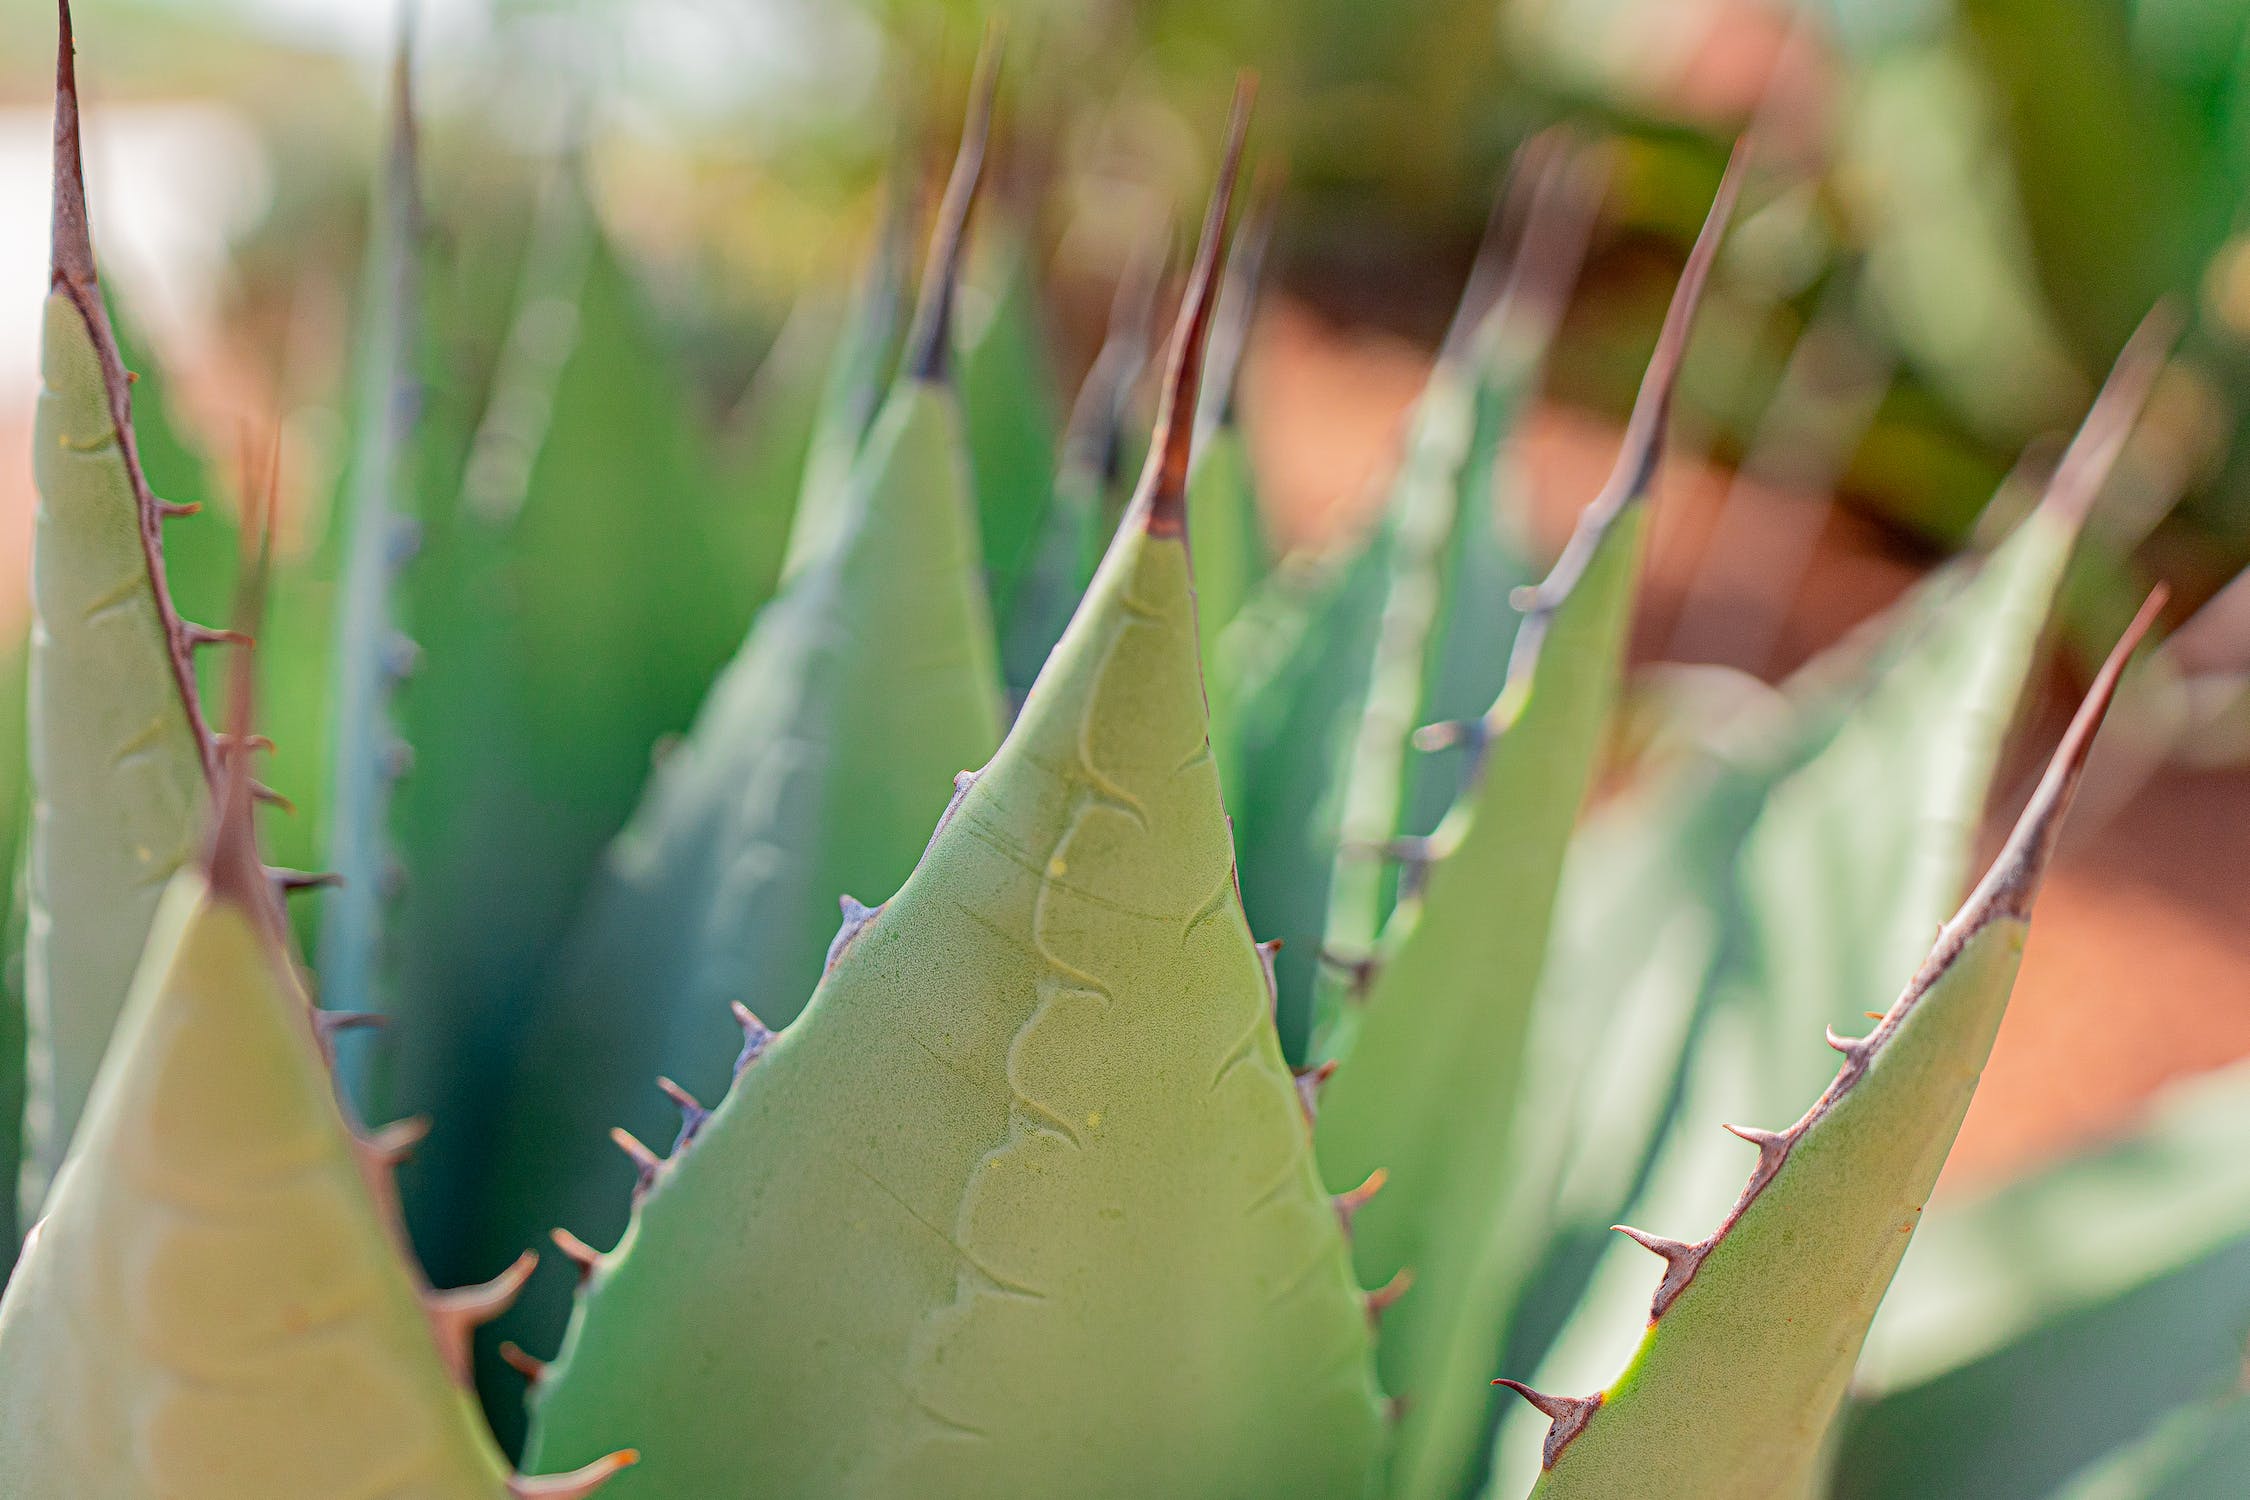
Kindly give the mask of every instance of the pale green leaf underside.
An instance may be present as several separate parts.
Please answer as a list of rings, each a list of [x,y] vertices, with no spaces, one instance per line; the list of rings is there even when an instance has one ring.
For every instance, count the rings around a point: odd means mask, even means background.
[[[59,289],[47,298],[41,392],[34,438],[34,470],[41,496],[34,534],[29,708],[32,806],[25,985],[31,1040],[25,1192],[33,1203],[62,1159],[120,1010],[162,889],[189,852],[208,797],[202,752],[181,691],[141,536],[141,514],[109,405],[94,342],[76,304]]]
[[[389,1500],[501,1500],[509,1475],[468,1394],[449,1380],[391,1229],[376,1208],[314,1040],[305,997],[248,915],[188,872],[166,894],[118,1038],[44,1219],[0,1305],[0,1471],[19,1500],[304,1500],[311,1496],[380,1495]]]
[[[598,1272],[541,1397],[532,1452],[551,1465],[633,1430],[647,1461],[616,1484],[617,1495],[1104,1497],[1362,1496],[1370,1485],[1380,1427],[1364,1315],[1335,1218],[1317,1182],[1294,1086],[1275,1043],[1259,959],[1240,909],[1201,697],[1185,548],[1128,525],[1006,744],[949,815],[905,888],[845,948],[803,1016],[737,1083],[723,1106],[644,1202],[624,1245]],[[727,1391],[728,1422],[702,1419],[712,1390]]]
[[[2026,923],[2000,914],[1973,928],[1875,1052],[1857,1084],[1830,1096],[1768,1182],[1747,1203],[1647,1334],[1633,1362],[1531,1493],[1540,1499],[1801,1500],[1870,1321],[1912,1232],[1973,1093],[2020,961]]]
[[[1785,1118],[1820,1090],[1834,1065],[1820,1028],[1856,1029],[1863,1012],[1882,1007],[1956,900],[1978,816],[2068,556],[2073,529],[2040,512],[1969,578],[1941,577],[1894,614],[1867,665],[1850,660],[1858,641],[1805,671],[1783,723],[1675,770],[1612,807],[1576,838],[1556,920],[1556,951],[1537,1006],[1538,1093],[1527,1104],[1532,1117],[1572,1119],[1541,1148],[1560,1153],[1562,1252],[1579,1258],[1565,1276],[1588,1289],[1537,1378],[1548,1389],[1582,1389],[1616,1369],[1646,1314],[1648,1255],[1606,1228],[1621,1218],[1664,1234],[1716,1223],[1741,1187],[1740,1151],[1711,1122]],[[1879,889],[1826,853],[1830,841],[1895,882]],[[1833,953],[1808,942],[1812,931],[1838,936]],[[1518,1420],[1527,1440],[1539,1425],[1527,1410]]]

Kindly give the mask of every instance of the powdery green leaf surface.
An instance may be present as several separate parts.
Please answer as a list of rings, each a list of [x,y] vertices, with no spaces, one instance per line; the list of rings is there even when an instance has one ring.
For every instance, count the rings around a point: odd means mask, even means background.
[[[426,1113],[439,1123],[407,1180],[409,1218],[435,1272],[459,1278],[546,1228],[552,1206],[520,1202],[505,1171],[487,1176],[493,1138],[520,1106],[505,1090],[519,1045],[601,853],[628,819],[661,742],[684,729],[756,610],[750,582],[773,569],[741,544],[744,520],[722,494],[703,423],[627,267],[598,233],[572,163],[555,164],[517,283],[509,334],[457,490],[433,495],[421,552],[398,582],[404,623],[422,647],[419,670],[399,688],[397,711],[414,764],[392,797],[402,876],[390,914],[391,1012],[372,1092],[387,1112]]]
[[[29,721],[32,782],[25,1004],[30,1032],[24,1201],[35,1204],[59,1164],[86,1100],[164,886],[186,857],[207,804],[210,736],[201,713],[189,654],[196,638],[171,604],[161,557],[162,504],[146,485],[133,435],[128,384],[96,279],[79,162],[77,100],[67,17],[62,32],[56,96],[54,267],[46,308],[33,466],[40,497],[33,538]]]
[[[1274,571],[1223,632],[1211,671],[1214,698],[1231,706],[1232,725],[1218,731],[1231,745],[1230,811],[1234,814],[1243,900],[1256,932],[1284,943],[1277,956],[1277,1026],[1285,1053],[1295,1064],[1308,1059],[1329,864],[1334,855],[1338,783],[1368,679],[1371,644],[1381,617],[1391,544],[1387,526],[1319,557],[1293,559]]]
[[[2177,1086],[2128,1134],[1974,1200],[1936,1204],[1920,1228],[1871,1332],[1845,1415],[1831,1492],[1839,1500],[1864,1500],[1909,1493],[1932,1500],[2027,1500],[2051,1494],[2064,1477],[2131,1441],[2165,1413],[2236,1387],[2250,1326],[2250,1225],[2250,1075],[2237,1068]]]
[[[1416,752],[1416,731],[1437,724],[1475,753],[1477,727],[1505,685],[1520,620],[1516,590],[1537,582],[1523,493],[1496,488],[1582,258],[1597,200],[1578,156],[1542,137],[1523,151],[1438,360],[1417,406],[1383,520],[1391,535],[1386,596],[1370,650],[1368,682],[1334,796],[1337,808],[1322,939],[1326,952],[1348,964],[1372,954],[1422,847],[1461,793],[1462,757]],[[1334,1026],[1353,977],[1347,966],[1324,975],[1315,1032]]]
[[[1397,884],[1386,856],[1394,836],[1429,834],[1461,786],[1457,758],[1418,765],[1407,745],[1415,730],[1433,720],[1472,720],[1486,712],[1504,680],[1519,617],[1509,592],[1535,575],[1516,534],[1521,516],[1496,513],[1494,485],[1580,259],[1593,201],[1557,172],[1544,171],[1503,197],[1503,214],[1468,284],[1450,336],[1409,419],[1400,462],[1373,530],[1321,557],[1287,561],[1246,593],[1212,645],[1211,696],[1242,856],[1244,899],[1259,934],[1280,940],[1278,1022],[1286,1054],[1299,1063],[1314,1051],[1320,953],[1351,960],[1367,953]],[[1349,895],[1332,894],[1333,871],[1346,873]],[[1339,933],[1338,908],[1353,913]]]
[[[706,1101],[724,1092],[740,1035],[729,1004],[744,1004],[771,1026],[789,1023],[814,989],[839,928],[839,900],[880,904],[911,872],[958,774],[991,758],[1004,720],[956,400],[943,380],[912,372],[893,390],[850,475],[844,522],[830,546],[794,570],[714,686],[690,733],[664,756],[633,819],[605,856],[551,991],[518,1045],[510,1113],[497,1127],[498,1180],[520,1229],[555,1222],[604,1244],[624,1229],[627,1177],[607,1140],[613,1126],[659,1141],[676,1131],[676,1112],[655,1087],[661,1074]],[[975,184],[977,132],[972,130],[956,186],[965,195]],[[940,246],[930,276],[949,277],[951,250]],[[542,1342],[555,1330],[523,1330]]]
[[[2092,741],[2128,658],[2161,602],[2154,598],[2103,668],[2003,851],[1873,1032],[1864,1039],[1830,1038],[1844,1061],[1831,1085],[1794,1125],[1780,1132],[1732,1126],[1757,1150],[1757,1166],[1728,1218],[1706,1239],[1690,1243],[1630,1231],[1665,1265],[1639,1352],[1618,1381],[1594,1397],[1560,1399],[1524,1392],[1551,1422],[1536,1498],[1797,1500],[1814,1484],[1827,1434],[1869,1326],[1966,1112],[2012,988],[2036,893]]]
[[[375,193],[360,318],[359,363],[354,372],[354,445],[342,492],[341,577],[335,606],[330,771],[326,834],[329,864],[341,884],[322,903],[319,956],[322,1004],[337,1011],[371,1013],[383,1010],[388,987],[382,947],[395,852],[391,831],[391,787],[406,762],[391,699],[417,648],[400,630],[394,578],[408,551],[421,494],[437,476],[417,439],[428,402],[419,238],[424,224],[416,165],[409,56],[395,59],[392,134]]]
[[[2150,337],[2122,361],[2039,508],[1975,572],[1943,574],[1890,618],[1800,674],[1777,718],[1671,770],[1608,809],[1574,844],[1533,1044],[1544,1086],[1526,1105],[1530,1119],[1571,1122],[1544,1135],[1559,1177],[1556,1239],[1529,1294],[1539,1300],[1508,1352],[1518,1370],[1537,1362],[1542,1382],[1568,1388],[1599,1380],[1623,1358],[1645,1294],[1640,1252],[1605,1232],[1620,1216],[1657,1226],[1711,1222],[1732,1201],[1739,1177],[1729,1144],[1695,1122],[1783,1114],[1821,1086],[1827,1063],[1805,1039],[1883,1004],[1884,973],[1906,972],[1959,889],[2006,730],[2034,662],[2074,540],[2161,363]],[[1888,887],[1871,886],[1861,868],[1889,870]]]
[[[988,590],[993,600],[1011,601],[1034,556],[1052,504],[1056,473],[1058,416],[1054,407],[1032,250],[1026,236],[1001,217],[980,236],[980,249],[960,290],[955,364]]]
[[[389,1180],[400,1146],[360,1136],[340,1107],[315,1016],[286,949],[283,918],[251,831],[251,790],[237,759],[206,854],[169,882],[124,1014],[64,1169],[0,1304],[0,1470],[21,1500],[302,1500],[308,1496],[474,1497],[583,1496],[629,1455],[609,1455],[573,1479],[520,1486],[485,1428],[465,1384],[468,1332],[508,1298],[525,1265],[484,1287],[431,1294],[403,1258]],[[236,729],[248,729],[246,667]]]
[[[1151,235],[1137,246],[1115,288],[1105,338],[1081,385],[1061,440],[1051,504],[1014,591],[1002,613],[1005,623],[1000,645],[1005,683],[1014,700],[1027,693],[1070,620],[1109,538],[1097,534],[1123,503],[1113,500],[1127,483],[1124,431],[1147,361],[1165,236]]]
[[[1268,565],[1248,444],[1236,425],[1223,421],[1200,446],[1190,482],[1189,528],[1202,656],[1209,657],[1224,626],[1232,620]],[[1214,718],[1227,712],[1224,703],[1213,703]]]
[[[308,1495],[504,1496],[507,1473],[467,1393],[448,1378],[388,1227],[380,1221],[317,1054],[307,1005],[254,917],[189,873],[179,876],[152,936],[150,959],[69,1169],[0,1309],[0,1456],[12,1495],[301,1500]]]
[[[1482,1434],[1482,1380],[1499,1339],[1499,1311],[1480,1286],[1479,1262],[1513,1188],[1508,1169],[1525,1029],[1543,959],[1555,885],[1619,681],[1651,485],[1661,456],[1669,402],[1698,303],[1740,183],[1729,176],[1679,283],[1614,473],[1548,578],[1532,596],[1504,689],[1471,735],[1483,747],[1468,790],[1431,840],[1424,885],[1401,902],[1375,953],[1373,978],[1335,1037],[1341,1067],[1322,1099],[1315,1135],[1326,1180],[1340,1192],[1380,1171],[1385,1186],[1354,1215],[1354,1261],[1370,1286],[1409,1274],[1413,1286],[1384,1314],[1379,1355],[1386,1388],[1409,1402],[1393,1464],[1392,1493],[1435,1496],[1459,1492]]]
[[[613,1428],[632,1426],[648,1460],[617,1493],[794,1496],[1359,1496],[1369,1491],[1381,1426],[1365,1314],[1336,1217],[1317,1181],[1295,1086],[1274,1042],[1261,963],[1233,890],[1232,857],[1202,706],[1182,505],[1198,349],[1225,215],[1223,189],[1207,226],[1159,450],[1118,541],[1000,753],[962,792],[901,892],[841,945],[808,1010],[740,1074],[724,1103],[651,1179],[624,1244],[596,1264],[560,1361],[540,1384],[532,1452],[545,1463],[601,1448]],[[695,1414],[712,1389],[728,1391],[728,1421],[714,1425]]]
[[[872,423],[890,387],[912,295],[909,238],[914,227],[911,194],[894,181],[885,218],[861,276],[841,316],[841,324],[826,362],[792,497],[781,572],[784,577],[832,549],[848,519],[849,478]],[[779,395],[790,383],[784,363],[794,352],[787,344],[777,344],[746,402],[744,440],[745,445],[770,427]],[[769,445],[767,458],[746,447],[744,460],[761,465],[771,462]]]

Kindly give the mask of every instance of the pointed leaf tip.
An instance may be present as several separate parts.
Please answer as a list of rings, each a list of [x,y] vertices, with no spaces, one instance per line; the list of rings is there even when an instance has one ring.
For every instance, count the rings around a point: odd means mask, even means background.
[[[2049,481],[2040,506],[2074,526],[2083,522],[2093,507],[2165,367],[2181,331],[2181,318],[2174,304],[2167,300],[2155,304],[2123,347]]]
[[[1649,490],[1662,452],[1673,396],[1699,306],[1739,197],[1752,153],[1748,136],[1736,144],[1703,225],[1685,263],[1664,320],[1629,421],[1617,467],[1599,504],[1618,509]]]
[[[1543,1447],[1542,1468],[1551,1469],[1567,1444],[1581,1432],[1606,1399],[1600,1393],[1587,1397],[1570,1398],[1550,1396],[1516,1380],[1501,1377],[1491,1383],[1512,1390],[1550,1420],[1551,1425]]]
[[[1205,355],[1211,332],[1218,284],[1225,267],[1232,199],[1256,93],[1256,76],[1246,72],[1238,76],[1222,160],[1205,217],[1179,320],[1156,423],[1157,439],[1151,450],[1135,502],[1149,535],[1185,537],[1185,502]]]
[[[167,507],[152,492],[143,471],[131,414],[132,375],[126,370],[101,296],[90,234],[83,170],[73,19],[68,0],[58,0],[58,30],[53,137],[50,293],[66,296],[79,314],[93,347],[117,444],[138,512],[140,539],[183,708],[201,753],[206,777],[217,782],[217,751],[197,690],[190,635],[174,606],[163,563],[160,537]]]
[[[963,263],[966,238],[982,180],[1004,46],[1004,27],[996,17],[988,26],[973,75],[963,131],[933,229],[920,292],[902,366],[911,377],[930,382],[943,381],[949,366],[952,317]]]
[[[2153,589],[2110,653],[2072,719],[2004,848],[1949,928],[1940,949],[1943,955],[1988,921],[2001,916],[2027,919],[2099,730],[2130,659],[2156,621],[2168,599],[2168,590],[2161,584]]]
[[[52,285],[69,287],[82,304],[96,282],[84,188],[73,21],[68,0],[58,0],[58,38],[53,135],[51,258]]]

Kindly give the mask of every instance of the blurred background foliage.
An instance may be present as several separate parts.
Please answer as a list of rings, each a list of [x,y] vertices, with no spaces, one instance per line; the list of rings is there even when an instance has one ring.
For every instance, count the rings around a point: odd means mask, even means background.
[[[1509,151],[1539,126],[1573,117],[1622,140],[1604,232],[1552,385],[1562,399],[1616,410],[1641,362],[1646,327],[1732,135],[1756,120],[1795,177],[1746,224],[1720,289],[1727,315],[1689,375],[1690,428],[1722,459],[1745,452],[1801,332],[1818,318],[1888,379],[1841,472],[1843,497],[1931,549],[1957,545],[2023,441],[2069,417],[2143,310],[2167,293],[2192,312],[2191,358],[2172,375],[2155,420],[2170,442],[2154,486],[2183,496],[2159,543],[2163,567],[2200,598],[2250,553],[2243,432],[2250,265],[2240,206],[2250,161],[2250,4],[2242,0],[1807,0],[1801,11],[1779,0],[1342,0],[1013,0],[1015,38],[1003,211],[1027,235],[1064,372],[1088,359],[1108,287],[1143,226],[1177,196],[1199,162],[1199,130],[1240,62],[1258,66],[1267,84],[1261,143],[1289,172],[1274,273],[1285,289],[1328,315],[1435,341]],[[438,216],[454,234],[504,238],[521,223],[534,161],[566,138],[585,147],[597,206],[713,411],[727,407],[798,300],[843,285],[871,231],[889,172],[925,173],[985,7],[951,0],[427,0],[424,97]],[[257,209],[233,225],[219,326],[289,408],[320,406],[340,379],[340,316],[366,201],[387,7],[318,0],[99,0],[87,6],[109,94],[219,102],[256,143]],[[45,4],[10,0],[0,13],[7,96],[43,109]]]

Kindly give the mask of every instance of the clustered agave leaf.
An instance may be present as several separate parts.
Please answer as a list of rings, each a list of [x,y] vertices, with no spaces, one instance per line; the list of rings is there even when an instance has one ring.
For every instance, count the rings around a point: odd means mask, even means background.
[[[1727,1125],[1758,1153],[1747,1187],[1717,1231],[1693,1243],[1627,1228],[1623,1232],[1665,1263],[1640,1353],[1614,1386],[1592,1397],[1556,1399],[1506,1379],[1552,1421],[1536,1496],[1611,1496],[1640,1489],[1656,1466],[1689,1492],[1784,1497],[1806,1494],[1862,1341],[1959,1127],[2006,1007],[2038,888],[2100,722],[2128,659],[2163,601],[2153,597],[2103,668],[2002,852],[1874,1031],[1862,1039],[1827,1034],[1843,1062],[1833,1083],[1797,1122],[1782,1130]]]
[[[948,379],[951,308],[983,154],[998,58],[990,57],[941,218],[903,366],[837,494],[829,551],[801,561],[715,684],[695,726],[655,773],[642,806],[603,861],[560,969],[552,1002],[520,1043],[522,1080],[499,1150],[515,1201],[599,1240],[622,1229],[623,1199],[589,1163],[613,1129],[660,1141],[673,1113],[652,1082],[665,1077],[688,1099],[716,1100],[742,1042],[730,1005],[774,1026],[792,1021],[833,947],[868,914],[857,893],[881,899],[910,871],[959,768],[986,760],[1000,741],[1002,702],[993,632],[983,593],[961,415]],[[586,1087],[555,1091],[551,1079],[584,1078]],[[537,1220],[503,1226],[530,1233]]]
[[[1613,475],[1547,568],[1505,478],[1596,209],[1602,151],[1555,134],[1526,149],[1369,530],[1322,557],[1273,556],[1235,398],[1275,196],[1231,224],[1253,89],[1243,81],[1185,284],[1138,484],[1123,492],[1169,230],[1138,247],[1059,441],[1027,218],[971,235],[999,78],[988,41],[917,291],[907,293],[915,198],[903,174],[857,291],[800,308],[721,434],[698,425],[570,158],[552,165],[524,244],[490,256],[427,232],[405,58],[364,289],[354,436],[337,526],[298,562],[223,558],[252,515],[175,548],[199,598],[239,574],[238,633],[182,622],[153,491],[84,212],[70,16],[63,4],[26,733],[30,817],[20,880],[28,1041],[0,1008],[0,1097],[39,1219],[0,1298],[0,1492],[29,1499],[397,1497],[1170,1497],[2180,1500],[2250,1490],[2250,1421],[2239,1388],[2250,1185],[2239,1165],[2245,1078],[2212,1079],[2120,1141],[1978,1200],[1924,1210],[1994,1039],[2061,822],[2161,590],[2115,644],[2000,854],[1962,904],[1973,835],[2087,517],[2167,357],[2167,316],[2135,335],[2036,509],[1789,682],[1688,712],[1594,812],[1673,389],[1749,163],[1738,147],[1666,315]],[[265,864],[254,825],[252,667],[333,713],[303,735],[328,753],[314,839],[347,884],[304,918],[320,961],[306,974],[282,897],[317,880]],[[272,638],[233,656],[228,732],[206,724],[193,650],[247,637],[273,591]],[[366,1011],[394,1025],[338,1079],[334,1038]],[[508,1374],[478,1366],[478,1330],[506,1317]],[[576,1300],[522,1248],[550,1225]],[[525,1474],[510,1465],[517,1375],[530,1386]]]
[[[24,1198],[34,1206],[57,1169],[87,1099],[164,888],[186,857],[206,812],[217,747],[197,697],[192,651],[227,639],[229,633],[185,622],[173,606],[162,561],[161,528],[173,513],[148,487],[134,439],[126,373],[95,276],[80,162],[76,88],[66,13],[56,98],[53,267],[46,305],[41,398],[33,451],[39,492],[33,571],[34,632],[29,667],[30,775],[36,789],[28,848],[25,995],[30,1029]]]

